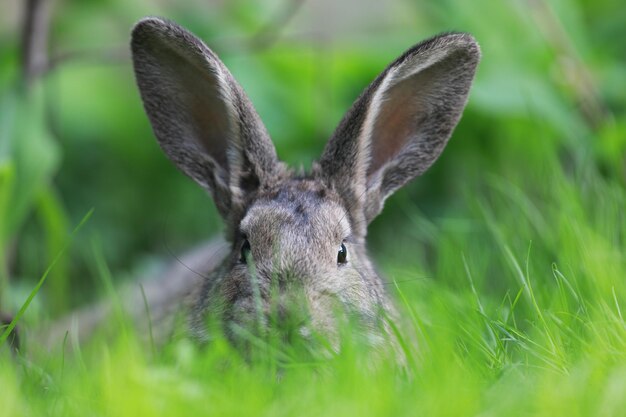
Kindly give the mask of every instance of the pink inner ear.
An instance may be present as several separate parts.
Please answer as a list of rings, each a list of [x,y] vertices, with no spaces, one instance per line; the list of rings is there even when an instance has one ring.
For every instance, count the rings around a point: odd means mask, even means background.
[[[368,177],[380,170],[383,166],[396,158],[410,141],[416,139],[433,109],[436,104],[435,100],[437,91],[446,87],[437,76],[441,63],[424,69],[395,84],[384,93],[379,105],[379,111],[374,122],[370,140],[371,158],[367,173]]]
[[[423,120],[424,106],[416,93],[415,80],[410,79],[400,82],[385,93],[380,105],[379,112],[374,123],[371,140],[371,157],[367,175],[369,176],[375,173],[384,165],[395,158],[419,130],[419,124]]]
[[[191,113],[194,123],[195,137],[199,138],[201,147],[221,166],[228,171],[227,144],[228,139],[227,136],[231,131],[227,110],[221,100],[216,97],[217,93],[211,88],[209,92],[207,88],[199,90],[191,99],[192,104]]]
[[[220,95],[217,77],[205,68],[198,67],[176,53],[170,52],[161,56],[161,62],[168,62],[164,69],[169,72],[167,79],[173,80],[177,85],[173,89],[176,95],[170,99],[176,101],[182,112],[186,112],[191,121],[186,126],[194,131],[188,137],[196,139],[198,151],[204,151],[222,167],[228,170],[227,151],[228,135],[231,131],[228,110],[224,104]]]

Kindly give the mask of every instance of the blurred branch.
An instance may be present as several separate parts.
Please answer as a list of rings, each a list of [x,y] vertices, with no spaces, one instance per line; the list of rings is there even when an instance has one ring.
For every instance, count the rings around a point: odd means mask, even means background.
[[[62,52],[49,57],[47,51],[51,0],[27,0],[23,34],[23,67],[24,77],[29,85],[39,76],[44,76],[55,70],[60,66],[69,62],[91,62],[95,64],[101,64],[114,65],[126,63],[129,59],[129,52],[127,47],[98,50],[79,50]],[[306,0],[291,0],[274,17],[249,38],[245,39],[223,39],[219,42],[222,49],[237,50],[250,52],[263,50],[272,47],[281,37],[281,33],[284,28],[298,12]]]
[[[22,29],[21,47],[22,75],[27,88],[39,77],[44,76],[53,71],[60,65],[70,61],[89,61],[100,64],[105,63],[119,64],[128,61],[128,50],[124,48],[96,51],[91,50],[62,52],[49,57],[49,35],[53,0],[25,0]]]
[[[44,75],[55,70],[59,66],[66,63],[75,61],[88,62],[99,64],[105,64],[116,65],[126,63],[129,59],[129,51],[127,47],[122,48],[97,50],[82,50],[61,52],[51,57],[45,68],[42,69],[42,75]]]
[[[529,8],[533,17],[548,43],[559,56],[558,63],[566,81],[572,88],[580,107],[580,113],[585,120],[593,129],[597,129],[611,116],[610,112],[601,97],[596,87],[591,73],[582,59],[578,54],[566,31],[552,9],[545,0],[528,0]]]
[[[53,0],[25,0],[25,4],[22,28],[22,54],[21,58],[22,64],[22,76],[27,87],[29,87],[38,76],[43,68],[48,65],[48,41],[50,22],[50,17]]]
[[[20,38],[21,48],[21,81],[26,89],[29,90],[38,73],[40,68],[46,64],[50,14],[52,0],[24,0],[24,5]],[[5,234],[0,238],[0,306],[7,304],[9,283],[11,275],[11,264],[15,257],[14,244],[12,232]],[[13,199],[11,190],[6,195]]]
[[[270,47],[280,39],[281,32],[284,28],[298,12],[305,2],[305,0],[291,0],[286,5],[273,19],[268,22],[248,41],[247,46],[249,50],[262,50]]]
[[[266,23],[250,37],[244,38],[226,38],[214,40],[213,44],[217,43],[218,49],[228,50],[230,53],[235,52],[258,52],[272,47],[277,41],[281,39],[281,33],[285,27],[292,19],[302,7],[306,0],[289,0],[286,4],[271,20]]]
[[[291,0],[280,11],[276,16],[264,25],[253,35],[249,38],[245,39],[224,39],[220,41],[221,47],[225,49],[247,51],[247,52],[264,50],[274,45],[281,37],[281,33],[284,28],[300,9],[306,0]],[[68,51],[56,54],[35,67],[33,75],[46,75],[64,63],[79,61],[83,62],[87,61],[97,64],[117,65],[125,63],[130,59],[129,52],[127,47],[104,50],[88,50]],[[42,1],[40,0],[28,0],[31,1]]]

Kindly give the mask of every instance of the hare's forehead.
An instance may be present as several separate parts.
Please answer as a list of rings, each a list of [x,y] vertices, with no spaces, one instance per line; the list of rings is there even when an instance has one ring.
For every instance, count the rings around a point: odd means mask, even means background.
[[[348,215],[340,200],[333,195],[330,191],[313,189],[302,186],[295,186],[291,185],[274,191],[262,196],[251,205],[240,225],[241,232],[248,235],[266,230],[273,233],[296,233],[313,239],[317,237],[339,241],[349,236],[351,232]]]

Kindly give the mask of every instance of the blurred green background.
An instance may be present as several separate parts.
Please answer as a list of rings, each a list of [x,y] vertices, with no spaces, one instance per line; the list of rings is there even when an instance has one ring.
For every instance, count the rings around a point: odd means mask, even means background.
[[[568,219],[586,218],[605,243],[596,249],[609,259],[612,251],[624,246],[624,190],[626,174],[626,8],[620,0],[415,1],[249,0],[71,0],[49,2],[40,56],[25,65],[24,14],[33,1],[3,0],[0,15],[0,310],[15,311],[67,241],[71,230],[92,207],[96,211],[54,268],[32,311],[52,317],[101,295],[94,253],[101,253],[117,282],[152,274],[181,253],[222,230],[210,197],[173,167],[157,146],[135,88],[128,47],[130,27],[145,15],[165,16],[188,28],[215,50],[250,96],[274,140],[280,157],[293,165],[310,167],[348,106],[386,65],[410,46],[441,31],[470,31],[482,45],[483,57],[465,114],[440,161],[426,174],[389,199],[384,213],[371,225],[370,251],[391,278],[396,270],[411,270],[416,279],[435,279],[450,290],[468,285],[457,265],[462,255],[467,261],[478,284],[501,299],[512,283],[501,278],[509,258],[499,255],[503,243],[522,259],[531,245],[538,275],[550,275],[552,262],[576,263]]]

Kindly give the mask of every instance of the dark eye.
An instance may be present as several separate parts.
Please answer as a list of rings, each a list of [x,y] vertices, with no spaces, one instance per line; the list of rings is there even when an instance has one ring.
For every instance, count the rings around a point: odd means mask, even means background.
[[[241,247],[240,257],[239,261],[243,263],[247,263],[247,261],[250,256],[251,247],[249,241],[245,239]]]
[[[347,263],[347,249],[343,242],[339,249],[337,257],[337,263],[339,264],[343,264]]]

